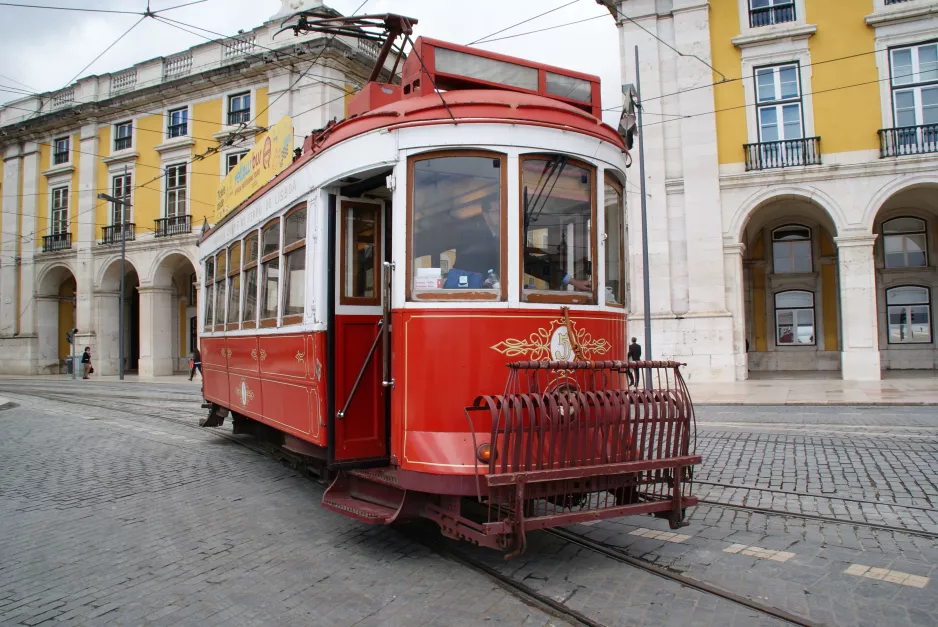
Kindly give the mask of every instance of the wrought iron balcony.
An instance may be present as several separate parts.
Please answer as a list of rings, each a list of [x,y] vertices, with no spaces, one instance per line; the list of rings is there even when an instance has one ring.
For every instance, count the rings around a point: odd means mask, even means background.
[[[181,137],[187,135],[187,121],[182,123],[174,124],[169,124],[167,132],[169,138]]]
[[[746,153],[746,171],[773,169],[796,166],[821,165],[820,137],[749,144],[743,145]]]
[[[168,237],[176,235],[191,233],[191,215],[181,215],[157,219],[155,221],[155,237]]]
[[[71,237],[71,233],[66,232],[43,236],[43,252],[52,252],[71,249],[72,244]]]
[[[130,149],[132,146],[132,137],[120,137],[115,140],[115,150],[121,150]]]
[[[796,18],[794,2],[785,4],[777,4],[773,6],[760,8],[750,9],[750,27],[754,28],[795,21]]]
[[[62,152],[55,152],[53,155],[53,165],[57,165],[67,163],[69,159],[69,153],[67,150]]]
[[[250,109],[244,109],[242,110],[230,111],[228,114],[228,124],[231,125],[239,124],[248,122],[250,119]]]
[[[881,146],[881,158],[920,154],[934,153],[938,152],[938,124],[926,125],[878,130]]]
[[[107,245],[120,243],[122,239],[121,232],[121,224],[107,226],[102,228],[102,236],[101,245]],[[135,223],[124,223],[124,235],[123,239],[126,241],[135,241]]]

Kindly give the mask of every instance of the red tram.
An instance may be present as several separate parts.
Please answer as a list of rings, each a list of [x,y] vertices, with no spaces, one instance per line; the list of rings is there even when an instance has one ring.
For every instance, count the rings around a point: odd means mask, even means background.
[[[526,531],[629,514],[657,514],[677,527],[696,500],[690,493],[694,455],[693,407],[675,362],[626,362],[627,234],[623,197],[627,152],[622,135],[602,122],[599,77],[421,37],[403,65],[401,86],[371,82],[348,104],[349,118],[306,138],[301,157],[220,221],[199,243],[204,265],[201,347],[209,427],[231,416],[236,431],[260,434],[302,459],[317,460],[333,480],[322,500],[324,507],[369,523],[385,524],[424,516],[438,523],[445,535],[504,550],[523,551]]]

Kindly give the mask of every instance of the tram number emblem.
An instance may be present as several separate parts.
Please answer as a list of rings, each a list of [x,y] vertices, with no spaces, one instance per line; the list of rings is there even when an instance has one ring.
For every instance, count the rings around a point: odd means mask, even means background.
[[[565,324],[554,329],[550,339],[550,351],[552,359],[558,361],[564,361],[571,360],[574,354],[571,345],[568,330]]]
[[[583,358],[590,359],[595,355],[604,355],[611,350],[612,346],[605,338],[595,338],[586,329],[578,327],[576,321],[570,319],[568,327],[564,320],[553,320],[548,328],[540,328],[525,338],[508,338],[495,344],[490,348],[510,358],[521,357],[533,361],[569,361],[575,358],[573,337],[579,346]]]
[[[236,393],[242,405],[246,407],[250,401],[254,399],[254,393],[248,386],[246,380],[242,377],[240,385],[236,389]]]

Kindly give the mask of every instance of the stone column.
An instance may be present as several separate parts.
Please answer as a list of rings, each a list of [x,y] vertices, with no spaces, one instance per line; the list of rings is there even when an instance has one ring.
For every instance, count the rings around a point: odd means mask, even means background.
[[[874,255],[873,250],[876,235],[861,233],[834,238],[838,248],[843,344],[842,349],[842,376],[844,380],[881,380],[880,355],[878,345]]]
[[[39,374],[59,374],[59,341],[68,329],[59,329],[59,313],[60,299],[55,296],[37,296],[36,299],[38,347],[37,362],[37,370]]]
[[[19,251],[20,234],[18,216],[20,209],[20,200],[22,192],[20,185],[20,178],[22,163],[20,156],[20,145],[8,146],[3,157],[4,161],[0,223],[2,234],[2,258],[0,258],[0,337],[11,337],[18,333],[18,315],[16,295],[19,289],[19,268],[16,261]]]
[[[748,380],[748,355],[746,347],[745,285],[744,280],[743,259],[746,245],[739,243],[723,245],[724,261],[725,307],[732,315],[732,347],[734,358],[735,380]]]
[[[79,339],[81,346],[90,346],[97,360],[96,331],[105,327],[97,326],[93,311],[94,299],[94,273],[93,250],[96,239],[96,195],[99,142],[97,124],[87,124],[81,127],[79,162],[78,202],[77,213],[78,224],[76,245],[77,251],[76,277],[76,326],[79,330]],[[96,366],[96,373],[105,373]]]
[[[21,209],[22,213],[21,230],[23,234],[32,234],[27,239],[32,241],[23,241],[20,252],[20,272],[19,283],[20,303],[19,336],[36,336],[36,310],[33,297],[36,292],[35,277],[35,256],[37,241],[41,243],[41,235],[47,233],[39,229],[37,214],[39,198],[38,193],[39,169],[39,146],[34,142],[29,142],[24,145],[22,165],[23,169],[23,177]]]
[[[155,376],[172,375],[174,371],[172,355],[172,346],[173,332],[171,327],[173,318],[171,309],[173,297],[173,289],[169,287],[139,287],[140,303],[139,322],[140,330],[140,349],[139,372],[140,376]]]
[[[119,351],[119,292],[115,291],[111,292],[97,291],[94,295],[95,327],[98,331],[95,338],[97,342],[94,351],[96,373],[103,375],[115,375],[119,373],[118,365]],[[126,332],[129,327],[124,327]]]

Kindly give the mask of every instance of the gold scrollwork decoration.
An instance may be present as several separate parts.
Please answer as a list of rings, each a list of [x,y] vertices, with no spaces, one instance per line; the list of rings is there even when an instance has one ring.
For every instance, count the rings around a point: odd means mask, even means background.
[[[305,355],[302,351],[297,351],[295,358],[298,363],[305,363]]]
[[[265,350],[264,349],[260,349],[260,361],[263,362],[267,358],[267,354]]]
[[[549,328],[541,328],[531,334],[526,338],[508,338],[491,346],[492,349],[508,357],[525,357],[529,360],[534,361],[569,360],[574,355],[570,349],[571,337],[579,346],[583,359],[589,359],[594,355],[605,355],[611,348],[611,344],[603,338],[595,338],[583,328],[577,328],[575,321],[570,320],[568,326],[563,319],[552,321]],[[559,350],[552,354],[552,340],[557,333],[557,342]]]
[[[251,352],[251,356],[254,361],[257,361],[258,358],[257,349],[252,349]]]

